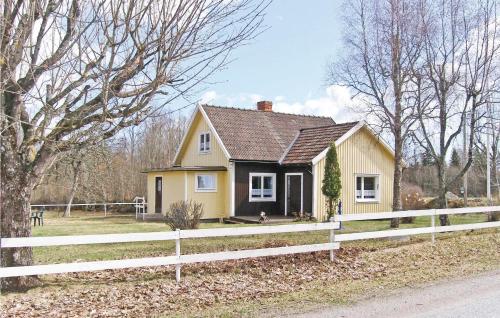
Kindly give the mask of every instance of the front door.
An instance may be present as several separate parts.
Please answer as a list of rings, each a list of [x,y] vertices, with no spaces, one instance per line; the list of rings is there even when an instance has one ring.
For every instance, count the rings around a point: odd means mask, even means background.
[[[290,215],[295,212],[302,212],[303,207],[302,205],[303,197],[302,199],[303,193],[303,177],[302,173],[285,173],[285,190],[286,194],[285,195],[286,199],[285,206],[285,215]]]
[[[162,177],[156,177],[155,180],[155,213],[161,213],[162,207]]]

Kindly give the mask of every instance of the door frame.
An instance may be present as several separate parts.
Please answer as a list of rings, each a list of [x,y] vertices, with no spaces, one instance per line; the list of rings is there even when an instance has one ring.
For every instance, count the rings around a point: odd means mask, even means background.
[[[301,195],[300,212],[303,212],[304,197],[303,192],[303,187],[304,179],[303,172],[294,172],[292,173],[285,173],[284,188],[285,186],[285,216],[288,216],[288,176],[300,176],[301,178]]]
[[[164,181],[163,183],[164,177],[161,175],[155,175],[154,178],[155,182],[154,183],[154,192],[155,196],[154,207],[153,213],[162,213],[163,205],[163,197],[164,185]],[[157,212],[156,209],[157,208],[156,204],[158,195],[157,186],[157,179],[160,178],[161,180],[161,188],[160,193],[161,191],[160,200],[160,212]]]

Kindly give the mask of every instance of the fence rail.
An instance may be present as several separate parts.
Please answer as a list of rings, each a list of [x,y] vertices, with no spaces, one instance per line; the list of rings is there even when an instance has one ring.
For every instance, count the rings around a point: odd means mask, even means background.
[[[366,220],[385,219],[409,217],[418,216],[434,216],[438,215],[447,214],[451,215],[456,214],[483,213],[500,211],[500,206],[487,206],[483,207],[456,208],[448,209],[440,209],[418,210],[410,210],[393,212],[370,213],[335,215],[334,217],[335,221],[347,221]]]
[[[153,266],[176,265],[176,280],[180,281],[180,265],[192,263],[269,256],[339,249],[339,243],[331,242],[327,243],[246,250],[230,251],[210,253],[181,255],[180,248],[181,239],[252,235],[297,232],[328,230],[332,231],[340,226],[338,222],[266,226],[190,230],[182,230],[163,232],[116,234],[66,236],[5,238],[0,238],[0,248],[55,246],[86,244],[120,243],[146,241],[155,241],[176,240],[176,255],[171,256],[103,261],[24,266],[0,268],[0,277],[7,277],[89,271]]]
[[[91,235],[39,237],[0,238],[0,249],[7,248],[74,245],[83,244],[99,244],[175,240],[175,255],[167,256],[131,259],[25,266],[21,266],[0,268],[0,277],[6,277],[103,270],[153,266],[176,265],[176,280],[180,281],[180,270],[182,264],[279,255],[329,250],[331,260],[334,256],[334,250],[339,248],[340,242],[369,239],[424,234],[432,234],[433,243],[435,233],[500,227],[500,221],[494,222],[452,225],[448,226],[435,226],[435,217],[442,214],[484,213],[500,211],[500,206],[489,207],[462,208],[456,209],[437,209],[346,215],[337,215],[326,223],[314,223],[287,225],[240,227],[190,230],[182,230],[163,232]],[[280,247],[181,255],[181,239],[188,239],[253,235],[316,231],[327,230],[331,233],[328,243]],[[407,217],[412,216],[431,216],[431,227],[389,230],[355,233],[337,234],[333,231],[338,229],[340,222],[346,222],[360,220],[371,220]]]
[[[358,233],[338,234],[335,237],[335,241],[339,242],[344,241],[360,240],[389,237],[405,236],[423,234],[432,234],[432,241],[434,244],[435,238],[435,233],[449,232],[478,229],[492,228],[500,226],[500,221],[495,222],[479,223],[465,224],[445,226],[436,226],[435,217],[441,215],[446,214],[450,215],[476,213],[481,213],[496,212],[500,211],[500,206],[488,206],[484,207],[457,208],[449,209],[412,210],[405,211],[358,214],[342,215],[335,215],[332,219],[338,222],[342,222],[366,220],[373,220],[422,216],[431,216],[431,227],[426,227],[406,229],[398,229]]]
[[[44,204],[31,204],[30,209],[34,207],[40,208],[41,207],[65,207],[70,206],[70,208],[74,206],[103,206],[104,211],[104,215],[107,216],[107,207],[117,205],[132,205],[135,207],[136,219],[141,215],[144,216],[147,203],[144,197],[136,197],[133,202],[105,202],[83,203],[66,203]]]

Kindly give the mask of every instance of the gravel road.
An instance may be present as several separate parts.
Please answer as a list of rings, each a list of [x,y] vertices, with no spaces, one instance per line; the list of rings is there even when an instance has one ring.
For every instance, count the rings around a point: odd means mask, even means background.
[[[393,317],[401,318],[406,317],[418,318],[425,317],[439,318],[454,317],[480,317],[484,318],[493,317],[500,318],[500,270],[464,279],[443,282],[421,288],[403,289],[388,296],[373,298],[359,302],[351,306],[334,306],[321,309],[317,311],[294,314],[293,317],[333,317],[347,317],[351,318],[360,317],[367,318],[382,317],[386,318]]]

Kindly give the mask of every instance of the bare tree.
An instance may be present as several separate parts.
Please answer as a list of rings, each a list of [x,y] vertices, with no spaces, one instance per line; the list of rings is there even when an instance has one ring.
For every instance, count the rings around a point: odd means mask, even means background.
[[[414,1],[398,0],[381,1],[377,0],[358,0],[345,2],[344,31],[344,42],[346,55],[330,66],[329,77],[331,83],[348,87],[352,89],[355,98],[362,102],[362,106],[360,110],[371,118],[374,125],[378,125],[381,131],[389,131],[393,138],[395,154],[394,172],[393,201],[392,207],[394,211],[401,210],[401,183],[403,164],[403,146],[409,135],[415,122],[414,107],[419,86],[413,80],[414,63],[418,62],[420,51],[420,30],[419,20],[415,18],[416,7]],[[399,220],[395,218],[391,222],[391,227],[399,227]]]
[[[497,68],[499,57],[498,20],[496,14],[498,4],[487,0],[474,2],[444,0],[438,1],[421,0],[420,5],[420,18],[423,24],[425,59],[423,67],[415,72],[428,84],[427,86],[433,99],[428,103],[417,103],[420,130],[415,135],[416,141],[433,157],[438,176],[438,195],[439,207],[446,208],[446,193],[449,187],[462,177],[472,164],[475,133],[481,118],[485,115],[485,106],[492,93],[498,88],[499,80]],[[463,161],[463,167],[454,176],[447,176],[446,161],[448,152],[461,132],[465,121],[470,131],[468,151]],[[448,216],[440,215],[441,225],[449,224]]]
[[[187,1],[153,0],[31,0],[2,0],[0,4],[0,30],[1,176],[1,237],[30,237],[29,206],[33,189],[42,179],[48,167],[63,153],[79,146],[98,143],[115,135],[126,127],[136,125],[180,96],[185,96],[212,73],[225,65],[232,50],[258,34],[267,2],[244,0],[225,1],[197,0]],[[31,248],[2,249],[2,266],[19,266],[33,264]],[[34,285],[37,279],[33,277],[20,277],[2,280],[2,288],[20,289]]]
[[[71,162],[72,174],[73,178],[69,196],[67,203],[67,205],[64,213],[63,216],[70,216],[71,210],[71,206],[73,202],[79,183],[82,170],[83,158],[79,156],[81,152],[77,152],[74,157],[72,155]]]

